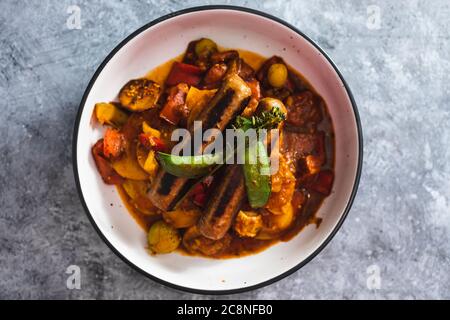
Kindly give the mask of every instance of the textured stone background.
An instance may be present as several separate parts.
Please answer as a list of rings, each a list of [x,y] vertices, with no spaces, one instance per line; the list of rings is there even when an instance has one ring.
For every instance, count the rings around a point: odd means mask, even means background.
[[[450,110],[449,101],[450,3],[446,0],[424,1],[338,1],[281,1],[229,1],[224,3],[248,6],[272,13],[292,23],[318,42],[332,57],[347,79],[359,106],[365,137],[364,168],[358,195],[352,210],[342,229],[322,253],[299,272],[269,287],[232,297],[245,299],[304,298],[450,298]],[[186,7],[186,1],[24,1],[2,0],[0,4],[0,105],[3,112],[0,118],[0,298],[140,298],[151,299],[174,298],[205,298],[166,288],[138,274],[112,253],[95,232],[84,213],[75,189],[71,161],[71,137],[76,111],[84,90],[98,65],[116,44],[138,27],[164,14]],[[82,272],[82,290],[67,290],[65,269],[72,264],[80,265]],[[69,30],[66,25],[67,7],[73,3],[81,8],[82,30]],[[379,29],[373,30],[367,11],[368,5],[377,5],[381,11]],[[377,290],[368,288],[367,281],[373,266],[380,269],[381,287]],[[189,1],[191,6],[218,2]]]

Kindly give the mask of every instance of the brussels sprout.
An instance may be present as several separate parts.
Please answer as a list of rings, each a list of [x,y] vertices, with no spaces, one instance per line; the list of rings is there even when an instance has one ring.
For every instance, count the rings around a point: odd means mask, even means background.
[[[206,38],[202,38],[196,43],[195,48],[195,52],[198,58],[207,58],[213,53],[217,51],[217,46],[215,42],[211,40]]]
[[[123,107],[132,111],[143,111],[155,107],[161,93],[161,89],[160,85],[153,81],[145,78],[131,80],[119,91],[119,98],[120,102]]]
[[[148,242],[149,248],[152,252],[157,253],[169,253],[175,250],[179,246],[181,239],[176,229],[165,222],[160,220],[152,224],[148,233]]]

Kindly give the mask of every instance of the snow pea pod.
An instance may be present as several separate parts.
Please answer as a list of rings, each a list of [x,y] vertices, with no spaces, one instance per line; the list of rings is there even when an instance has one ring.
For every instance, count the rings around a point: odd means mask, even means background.
[[[252,208],[259,208],[264,206],[268,201],[271,193],[270,176],[269,174],[270,170],[270,163],[266,148],[262,141],[257,141],[257,142],[249,145],[245,152],[245,162],[243,166],[247,195],[249,203]]]
[[[189,178],[190,179],[199,178],[211,174],[217,166],[222,161],[222,155],[218,153],[216,154],[209,154],[193,156],[179,156],[165,153],[161,152],[158,152],[158,156],[159,162],[165,171],[177,177]]]

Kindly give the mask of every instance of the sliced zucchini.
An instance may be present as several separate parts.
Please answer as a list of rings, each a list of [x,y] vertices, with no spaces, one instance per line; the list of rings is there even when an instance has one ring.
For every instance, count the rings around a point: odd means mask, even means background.
[[[119,94],[119,98],[120,102],[123,107],[132,111],[143,111],[155,107],[157,103],[161,93],[161,86],[155,82],[151,80],[144,78],[139,79],[135,79],[130,81],[120,90]]]

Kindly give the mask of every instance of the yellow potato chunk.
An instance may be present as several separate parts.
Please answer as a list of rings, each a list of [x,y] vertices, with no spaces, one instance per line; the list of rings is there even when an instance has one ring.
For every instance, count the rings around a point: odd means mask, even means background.
[[[124,125],[128,119],[128,115],[117,106],[112,103],[97,103],[95,106],[95,115],[97,119],[102,125],[107,124],[116,127],[120,127]]]
[[[241,210],[236,217],[234,227],[234,229],[240,237],[255,237],[261,229],[263,225],[263,223],[261,215],[255,212],[249,211],[243,211]]]

